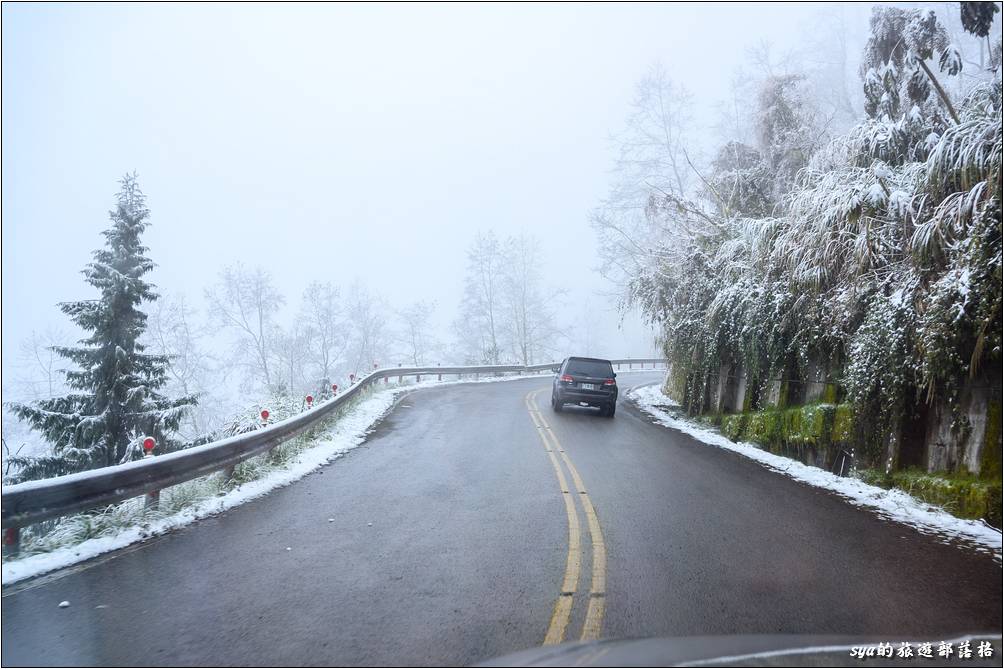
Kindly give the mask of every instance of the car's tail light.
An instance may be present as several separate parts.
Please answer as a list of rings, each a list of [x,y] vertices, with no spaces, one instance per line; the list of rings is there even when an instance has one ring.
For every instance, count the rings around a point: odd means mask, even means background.
[[[573,382],[573,377],[567,374],[565,374],[560,377],[560,381],[565,383],[569,383]]]
[[[612,386],[616,385],[616,383],[615,379],[610,378],[612,379],[606,379],[603,384],[603,385],[608,386]]]

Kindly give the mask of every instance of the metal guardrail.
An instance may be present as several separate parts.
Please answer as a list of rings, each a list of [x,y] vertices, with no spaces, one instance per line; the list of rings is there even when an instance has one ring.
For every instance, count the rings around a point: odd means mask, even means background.
[[[17,546],[17,529],[39,522],[145,495],[218,471],[230,470],[239,463],[266,452],[316,425],[376,381],[392,377],[457,376],[488,374],[523,374],[557,369],[559,362],[524,367],[520,365],[384,368],[374,370],[336,396],[294,416],[260,429],[196,447],[118,465],[57,477],[4,486],[2,493],[2,528],[6,529],[5,544]],[[664,358],[611,360],[617,367],[651,364],[665,364]]]

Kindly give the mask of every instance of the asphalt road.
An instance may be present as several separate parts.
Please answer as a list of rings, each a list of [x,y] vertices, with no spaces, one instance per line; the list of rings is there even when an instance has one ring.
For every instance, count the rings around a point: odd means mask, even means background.
[[[829,494],[767,470],[749,460],[648,422],[622,399],[614,420],[575,410],[554,414],[548,405],[550,378],[425,389],[405,397],[362,447],[287,488],[155,540],[53,575],[4,589],[2,603],[3,665],[467,665],[556,639],[782,633],[946,638],[965,632],[1001,632],[1002,568],[989,556],[875,517]],[[622,374],[621,389],[659,379],[656,374]]]

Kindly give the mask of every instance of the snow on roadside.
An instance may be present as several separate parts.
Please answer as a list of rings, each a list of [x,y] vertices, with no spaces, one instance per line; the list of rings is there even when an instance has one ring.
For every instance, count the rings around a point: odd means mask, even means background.
[[[960,540],[992,554],[999,563],[1002,558],[1002,533],[981,521],[960,519],[939,508],[923,502],[901,490],[880,488],[851,477],[841,477],[822,469],[804,464],[796,460],[773,454],[750,443],[736,443],[719,433],[688,420],[678,418],[665,409],[677,404],[664,395],[658,385],[647,385],[632,389],[628,394],[629,398],[660,425],[680,431],[710,445],[729,450],[754,460],[770,469],[802,482],[835,492],[852,504],[870,509],[884,518],[909,525],[926,534],[933,534],[946,539]]]
[[[376,392],[343,415],[325,435],[318,438],[313,446],[302,451],[287,467],[270,473],[263,478],[245,483],[222,495],[200,501],[168,517],[151,522],[146,527],[134,526],[108,536],[98,537],[51,551],[5,562],[2,567],[2,580],[4,585],[61,568],[172,530],[262,496],[272,490],[290,484],[321,466],[360,445],[371,427],[392,407],[396,397],[409,388],[399,387]]]

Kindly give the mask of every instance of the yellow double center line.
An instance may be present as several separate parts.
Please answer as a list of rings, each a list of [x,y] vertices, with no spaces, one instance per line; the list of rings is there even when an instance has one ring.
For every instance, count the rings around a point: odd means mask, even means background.
[[[554,469],[564,498],[569,530],[568,549],[565,574],[544,641],[544,646],[563,642],[571,615],[581,568],[581,534],[579,520],[574,501],[558,457],[565,463],[575,486],[575,495],[579,500],[586,518],[591,541],[592,555],[592,575],[587,612],[580,639],[584,641],[599,639],[604,611],[606,560],[605,544],[596,513],[579,473],[540,411],[536,402],[536,396],[541,390],[530,392],[525,398],[526,406]]]

